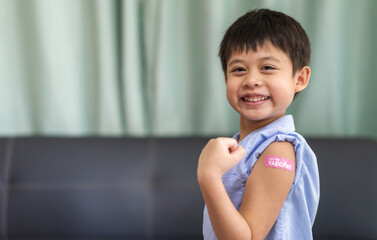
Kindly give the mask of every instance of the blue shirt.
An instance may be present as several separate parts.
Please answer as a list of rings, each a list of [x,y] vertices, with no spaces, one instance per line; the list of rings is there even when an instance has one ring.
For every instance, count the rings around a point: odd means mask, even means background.
[[[312,227],[316,214],[319,201],[319,177],[316,157],[303,137],[295,132],[294,123],[293,119],[291,115],[287,115],[278,119],[266,126],[251,133],[242,140],[239,144],[243,146],[246,151],[246,155],[238,164],[223,175],[222,179],[227,192],[235,207],[239,210],[246,182],[256,162],[265,149],[273,142],[278,141],[286,141],[291,142],[294,147],[296,158],[296,170],[293,184],[287,197],[283,205],[275,223],[265,239],[270,240],[292,240],[303,239],[308,240],[313,239],[312,234]],[[210,222],[208,212],[205,205],[203,217],[203,235],[205,240],[213,240],[217,239]],[[239,133],[233,137],[239,140]]]

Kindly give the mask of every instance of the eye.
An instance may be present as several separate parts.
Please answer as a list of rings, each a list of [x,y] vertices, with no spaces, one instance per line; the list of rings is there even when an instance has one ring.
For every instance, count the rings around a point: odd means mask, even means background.
[[[277,69],[271,66],[267,65],[268,66],[264,66],[260,69],[264,71],[270,71],[275,70]]]
[[[232,68],[231,72],[244,72],[247,70],[241,67],[237,67],[233,69]]]

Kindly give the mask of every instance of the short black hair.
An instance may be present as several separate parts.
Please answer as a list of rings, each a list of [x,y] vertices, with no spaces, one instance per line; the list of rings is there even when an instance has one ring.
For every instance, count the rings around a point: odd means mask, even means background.
[[[265,41],[270,41],[272,45],[280,49],[287,54],[291,61],[293,66],[293,74],[303,67],[309,65],[311,52],[310,43],[309,39],[301,24],[291,17],[283,13],[267,9],[255,9],[238,18],[227,30],[220,45],[219,51],[219,55],[224,73],[227,71],[227,63],[233,52],[239,52],[252,50],[255,51],[265,43]]]

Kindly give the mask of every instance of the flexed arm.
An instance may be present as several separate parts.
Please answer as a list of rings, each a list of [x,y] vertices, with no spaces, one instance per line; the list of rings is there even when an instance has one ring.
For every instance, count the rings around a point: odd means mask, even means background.
[[[226,191],[222,181],[222,175],[238,163],[244,157],[245,153],[244,149],[240,146],[238,146],[236,140],[227,138],[218,138],[209,142],[203,150],[199,159],[198,170],[198,180],[213,228],[218,239],[251,239],[255,240],[264,239],[276,220],[282,206],[293,182],[295,172],[294,167],[295,153],[292,145],[287,142],[275,142],[266,148],[254,166],[253,170],[248,179],[245,188],[244,196],[242,200],[240,211],[235,208]],[[292,171],[272,167],[264,162],[267,156],[275,156],[292,160]]]
[[[200,155],[197,174],[198,174],[198,180],[205,203],[206,203],[212,226],[218,239],[251,239],[251,235],[249,226],[243,217],[238,212],[231,201],[226,191],[222,181],[222,175],[238,163],[245,155],[245,151],[242,146],[238,146],[236,139],[226,138],[211,139]]]

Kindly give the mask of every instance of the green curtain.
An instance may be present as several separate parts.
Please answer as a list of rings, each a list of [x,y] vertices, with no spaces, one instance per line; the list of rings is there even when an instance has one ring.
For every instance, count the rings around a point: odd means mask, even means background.
[[[133,136],[156,136],[231,135],[237,131],[239,123],[238,117],[226,101],[224,79],[217,53],[222,36],[229,25],[242,14],[253,8],[270,8],[284,12],[300,21],[310,37],[312,45],[312,77],[308,88],[295,99],[289,111],[295,118],[297,131],[308,136],[377,137],[377,78],[374,72],[377,68],[377,27],[377,0],[242,0],[10,0],[0,0],[0,136],[39,135],[77,136],[88,135]]]

